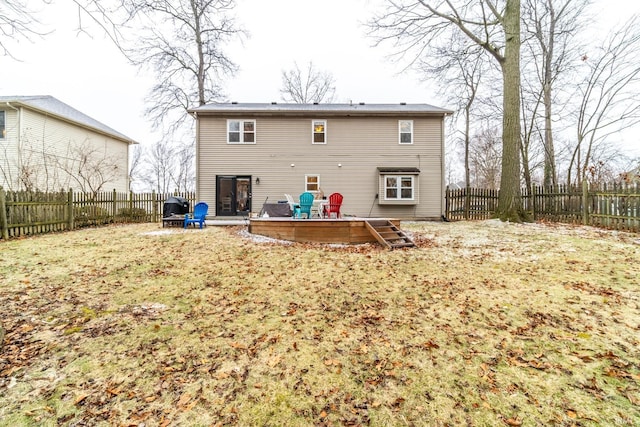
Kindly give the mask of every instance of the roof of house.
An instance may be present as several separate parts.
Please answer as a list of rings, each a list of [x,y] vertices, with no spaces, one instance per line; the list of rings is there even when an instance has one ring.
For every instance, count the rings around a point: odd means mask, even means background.
[[[137,142],[121,133],[62,102],[52,96],[46,95],[40,96],[0,96],[0,108],[7,104],[15,107],[19,106],[40,112],[77,125],[106,135],[130,144],[136,144]]]
[[[364,103],[330,104],[317,103],[312,104],[268,103],[233,103],[213,103],[190,109],[190,113],[200,114],[231,115],[243,114],[264,115],[316,115],[320,113],[324,115],[345,116],[404,116],[408,115],[429,116],[442,116],[452,114],[452,111],[426,104],[409,104],[405,103],[391,104],[368,104]]]

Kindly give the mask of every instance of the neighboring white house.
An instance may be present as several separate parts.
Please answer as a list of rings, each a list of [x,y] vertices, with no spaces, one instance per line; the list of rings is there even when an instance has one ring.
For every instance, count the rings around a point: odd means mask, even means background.
[[[137,142],[51,96],[0,96],[0,186],[7,190],[23,190],[56,191],[69,189],[86,192],[115,190],[121,192],[129,190],[129,146]]]

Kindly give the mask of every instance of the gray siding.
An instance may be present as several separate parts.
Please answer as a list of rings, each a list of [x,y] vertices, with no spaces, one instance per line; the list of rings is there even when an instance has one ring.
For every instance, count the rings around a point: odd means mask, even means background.
[[[284,199],[284,193],[290,193],[296,198],[304,190],[305,174],[316,174],[320,176],[320,185],[326,197],[333,192],[341,192],[344,197],[342,212],[346,215],[409,218],[439,218],[443,211],[442,176],[442,117],[324,117],[320,114],[313,117],[267,117],[237,116],[236,119],[256,119],[256,144],[226,144],[227,119],[202,115],[198,116],[197,186],[198,198],[215,207],[215,180],[217,175],[252,175],[253,202],[251,211],[258,212],[266,198],[271,202]],[[407,206],[379,205],[375,195],[379,193],[379,178],[378,167],[414,167],[420,169],[418,189],[418,204]],[[400,119],[414,121],[414,145],[402,145],[398,143],[398,123]],[[327,120],[327,144],[311,144],[311,120]],[[260,184],[255,183],[255,177],[260,177]]]

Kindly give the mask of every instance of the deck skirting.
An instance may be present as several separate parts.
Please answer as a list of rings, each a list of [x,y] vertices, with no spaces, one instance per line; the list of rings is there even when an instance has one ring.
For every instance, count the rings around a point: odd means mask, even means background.
[[[352,218],[330,219],[304,219],[282,218],[250,218],[249,232],[277,239],[299,242],[343,244],[358,244],[376,242],[377,240],[366,227],[365,222],[375,220],[374,218]],[[399,227],[400,219],[386,219]]]

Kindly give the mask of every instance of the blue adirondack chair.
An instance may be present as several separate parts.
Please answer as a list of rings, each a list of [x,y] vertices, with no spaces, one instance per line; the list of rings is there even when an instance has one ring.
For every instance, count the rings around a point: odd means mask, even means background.
[[[186,229],[189,224],[194,224],[198,223],[201,230],[205,221],[205,219],[208,212],[208,207],[207,203],[200,202],[195,205],[193,214],[186,214],[184,221],[184,228]]]
[[[313,205],[314,197],[313,193],[308,192],[304,192],[299,196],[300,216],[305,213],[307,214],[307,218],[311,218],[311,209]]]

